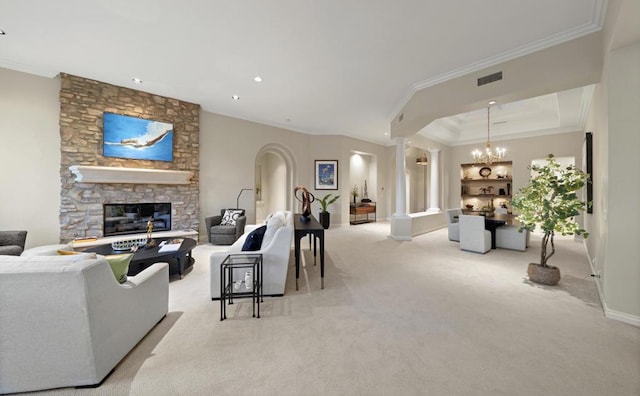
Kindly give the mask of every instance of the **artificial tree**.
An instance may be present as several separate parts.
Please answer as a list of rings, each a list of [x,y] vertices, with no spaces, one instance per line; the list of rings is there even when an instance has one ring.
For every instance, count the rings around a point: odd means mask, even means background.
[[[328,229],[330,225],[330,214],[327,210],[327,207],[336,201],[340,197],[337,195],[331,198],[332,194],[328,194],[323,197],[317,200],[321,204],[321,209],[319,217],[320,223],[323,227],[323,228]]]
[[[519,212],[518,219],[521,232],[525,229],[532,232],[538,224],[544,234],[541,242],[540,263],[531,263],[528,269],[529,279],[535,282],[550,285],[556,285],[561,277],[559,269],[548,264],[549,259],[555,254],[554,236],[557,231],[562,235],[580,235],[587,239],[588,233],[575,222],[575,216],[585,210],[587,203],[578,198],[576,192],[584,187],[589,181],[589,175],[572,165],[564,167],[557,162],[553,154],[549,154],[543,166],[532,165],[530,168],[533,172],[530,182],[520,190],[511,203],[513,208]]]

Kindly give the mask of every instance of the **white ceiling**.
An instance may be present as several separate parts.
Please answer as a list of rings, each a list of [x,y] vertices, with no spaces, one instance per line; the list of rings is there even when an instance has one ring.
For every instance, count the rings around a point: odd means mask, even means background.
[[[594,91],[594,84],[584,87],[578,88],[533,98],[504,104],[497,103],[490,106],[490,133],[491,141],[497,141],[516,138],[578,131],[584,128],[588,111]],[[438,142],[453,146],[483,142],[487,141],[488,129],[488,116],[487,107],[479,110],[443,118],[434,121],[421,130],[419,134]]]
[[[606,0],[541,0],[522,2],[506,0],[462,0],[440,1],[408,0],[274,0],[270,1],[174,0],[0,0],[0,28],[7,33],[0,37],[0,67],[51,77],[63,72],[201,104],[204,110],[312,134],[341,134],[387,144],[391,120],[416,89],[594,32],[602,27]],[[582,115],[572,113],[584,105],[563,106],[586,94],[576,90],[495,108],[495,121],[504,120],[509,133],[561,129]],[[486,110],[439,120],[434,139],[459,145],[478,138],[483,117],[486,134]],[[130,81],[134,76],[145,81],[139,86]],[[260,84],[252,79],[258,74],[264,79]],[[500,125],[495,125],[495,134],[501,135]],[[233,101],[231,95],[239,95],[241,100]]]

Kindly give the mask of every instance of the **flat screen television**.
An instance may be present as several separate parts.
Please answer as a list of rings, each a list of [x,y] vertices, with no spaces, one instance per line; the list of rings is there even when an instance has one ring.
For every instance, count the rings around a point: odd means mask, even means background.
[[[171,203],[123,203],[119,204],[103,204],[103,236],[110,236],[144,233],[147,231],[149,218],[152,218],[153,224],[153,231],[167,231],[171,230]]]

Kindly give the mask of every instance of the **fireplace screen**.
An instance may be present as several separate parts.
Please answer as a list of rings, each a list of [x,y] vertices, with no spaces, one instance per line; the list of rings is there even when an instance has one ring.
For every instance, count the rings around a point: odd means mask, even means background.
[[[103,222],[103,235],[108,236],[143,233],[147,231],[147,224],[151,217],[154,226],[153,231],[167,231],[171,230],[171,203],[146,203],[134,204],[126,203],[124,204],[104,204],[103,211],[104,215]]]

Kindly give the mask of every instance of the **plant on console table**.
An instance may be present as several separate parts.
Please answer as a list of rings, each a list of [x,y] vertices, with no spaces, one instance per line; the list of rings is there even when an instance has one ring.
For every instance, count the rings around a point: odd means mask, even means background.
[[[359,189],[357,185],[353,185],[355,186],[351,189],[351,194],[353,198],[353,203],[356,204],[356,200],[359,195]]]
[[[339,197],[339,195],[332,197],[332,194],[328,194],[318,200],[321,206],[321,210],[319,216],[319,220],[324,229],[328,229],[330,226],[330,214],[327,210],[327,207],[335,202]]]
[[[528,269],[529,279],[534,282],[549,285],[556,285],[560,279],[560,272],[558,268],[548,264],[548,260],[555,254],[554,236],[557,231],[562,235],[580,235],[587,239],[588,233],[575,222],[575,216],[585,210],[587,203],[579,199],[576,192],[589,182],[589,175],[572,166],[562,167],[555,159],[550,153],[544,166],[532,165],[533,175],[528,185],[522,187],[512,202],[512,207],[519,212],[520,231],[526,230],[533,231],[538,223],[544,233],[541,244],[540,263],[530,263]]]

